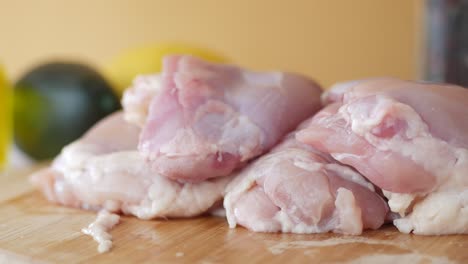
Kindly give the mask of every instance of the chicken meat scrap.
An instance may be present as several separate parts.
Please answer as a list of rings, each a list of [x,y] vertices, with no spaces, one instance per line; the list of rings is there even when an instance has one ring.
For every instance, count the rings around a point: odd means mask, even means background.
[[[317,111],[321,107],[320,99],[321,89],[316,83],[299,75],[277,72],[261,73],[244,70],[235,66],[210,63],[188,56],[169,56],[164,59],[163,70],[159,78],[159,90],[149,104],[149,109],[143,125],[139,145],[140,152],[153,163],[154,169],[168,178],[188,182],[198,182],[211,178],[227,176],[250,160],[268,151],[285,135],[292,130],[302,121]],[[158,90],[144,88],[151,80],[145,81],[134,82],[133,90],[144,92]]]
[[[154,97],[160,92],[161,86],[161,74],[154,74],[152,75],[145,75],[137,76],[133,81],[132,86],[125,90],[121,101],[124,111],[124,120],[139,127],[142,127],[146,121],[147,115],[148,117],[149,106]]]
[[[327,153],[340,162],[352,166],[373,183],[382,189],[388,201],[391,210],[401,216],[393,222],[401,232],[423,234],[437,234],[468,233],[468,90],[458,86],[419,83],[386,78],[351,82],[337,85],[324,95],[324,99],[329,105],[315,116],[310,124],[296,135],[298,140]]]
[[[124,121],[122,113],[116,113],[97,124],[79,140],[65,147],[50,167],[42,170],[32,175],[32,182],[39,187],[50,201],[73,207],[95,210],[104,210],[134,215],[143,219],[149,219],[159,217],[189,217],[199,215],[219,205],[226,185],[231,177],[226,177],[192,184],[173,181],[155,172],[143,156],[137,151],[138,137],[140,132],[139,128]]]
[[[388,210],[387,205],[380,195],[376,193],[374,186],[352,169],[337,162],[330,156],[311,147],[297,141],[292,133],[279,145],[269,153],[261,157],[242,170],[228,186],[224,204],[230,227],[234,227],[238,224],[246,227],[251,230],[259,232],[321,233],[330,231],[347,234],[360,234],[365,229],[377,229],[384,223]]]

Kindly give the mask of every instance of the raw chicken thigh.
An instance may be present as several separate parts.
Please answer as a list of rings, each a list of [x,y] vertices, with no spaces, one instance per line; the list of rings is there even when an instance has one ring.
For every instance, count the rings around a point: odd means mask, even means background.
[[[408,233],[431,234],[468,233],[468,90],[455,86],[417,83],[387,78],[358,81],[340,84],[331,89],[323,98],[329,105],[312,119],[305,129],[297,133],[298,140],[332,155],[336,160],[353,167],[373,183],[382,189],[393,212],[399,213],[400,217],[393,222],[400,231]]]
[[[283,136],[292,130],[301,122],[319,109],[321,89],[313,81],[298,75],[278,72],[262,73],[248,71],[234,66],[210,63],[188,56],[168,56],[164,60],[159,93],[152,99],[140,139],[139,146],[141,153],[152,162],[154,169],[168,178],[189,182],[198,182],[211,178],[228,175],[236,169],[240,168],[248,161],[264,153],[274,146]],[[133,87],[137,91],[140,85],[147,85],[136,82]]]
[[[176,182],[162,176],[153,170],[147,161],[137,150],[138,137],[140,129],[124,121],[122,113],[116,113],[97,124],[81,139],[64,148],[61,154],[56,158],[51,167],[38,172],[32,176],[33,183],[41,188],[49,200],[69,206],[95,210],[104,209],[110,211],[134,215],[143,219],[148,219],[158,217],[187,217],[199,215],[207,211],[219,203],[230,177],[226,177],[193,184]]]
[[[252,163],[240,172],[238,176],[228,185],[224,204],[230,227],[235,227],[237,223],[254,231],[265,232],[321,233],[330,231],[347,234],[361,234],[364,228],[377,229],[383,224],[388,211],[387,203],[375,192],[374,186],[352,169],[337,162],[330,156],[313,148],[298,142],[292,132],[284,141],[270,152]],[[309,120],[301,126],[306,126]]]

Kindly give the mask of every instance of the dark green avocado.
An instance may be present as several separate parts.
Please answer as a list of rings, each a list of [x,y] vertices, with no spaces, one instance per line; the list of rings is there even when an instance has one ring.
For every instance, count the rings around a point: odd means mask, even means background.
[[[42,64],[28,72],[16,82],[14,93],[14,139],[18,147],[31,157],[37,160],[44,160],[52,158],[58,154],[64,146],[79,138],[94,124],[101,119],[120,108],[119,99],[114,93],[112,88],[98,72],[88,66],[76,63],[60,62]]]

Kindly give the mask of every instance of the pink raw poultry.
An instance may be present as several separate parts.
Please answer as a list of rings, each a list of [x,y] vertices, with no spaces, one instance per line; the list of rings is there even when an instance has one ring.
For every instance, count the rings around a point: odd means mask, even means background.
[[[383,224],[388,211],[385,201],[376,193],[373,185],[365,180],[360,174],[348,167],[340,164],[328,155],[299,142],[295,138],[292,132],[284,141],[270,152],[249,165],[228,185],[224,204],[230,227],[235,227],[237,223],[254,231],[269,232],[318,233],[331,231],[339,233],[352,234],[359,234],[366,228],[377,229]],[[307,122],[301,126],[307,126]]]
[[[424,234],[468,233],[468,90],[456,86],[416,83],[387,78],[389,79],[374,79],[340,84],[331,89],[324,97],[324,101],[331,104],[315,116],[307,128],[297,134],[299,140],[328,153],[341,162],[354,167],[375,184],[383,189],[392,211],[400,214],[401,218],[393,221],[400,231]]]
[[[165,58],[161,81],[161,91],[153,98],[140,139],[139,150],[152,162],[155,169],[167,178],[190,182],[199,182],[209,178],[229,175],[232,171],[244,165],[247,161],[264,153],[274,146],[285,134],[292,130],[302,121],[317,111],[321,106],[319,98],[322,90],[313,81],[298,75],[278,72],[262,73],[247,71],[235,66],[209,63],[189,56],[171,56]],[[138,90],[138,82],[133,87]]]
[[[96,125],[81,139],[64,148],[62,152],[55,160],[50,168],[43,169],[32,176],[33,183],[40,187],[49,200],[58,203],[69,206],[95,210],[104,209],[110,211],[131,214],[143,219],[148,219],[158,217],[187,217],[199,215],[207,211],[217,204],[222,198],[225,186],[231,177],[226,177],[194,184],[176,182],[160,175],[154,171],[145,159],[136,149],[140,129],[123,121],[123,113],[117,113],[103,120]]]

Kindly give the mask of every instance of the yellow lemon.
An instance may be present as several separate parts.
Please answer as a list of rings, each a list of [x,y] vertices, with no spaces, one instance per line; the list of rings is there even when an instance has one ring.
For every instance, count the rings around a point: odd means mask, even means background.
[[[0,171],[5,167],[7,160],[7,154],[10,143],[11,129],[12,131],[11,124],[11,95],[12,93],[11,88],[8,83],[4,71],[0,65]]]
[[[103,70],[104,74],[111,83],[118,94],[121,95],[124,90],[129,87],[136,76],[142,74],[148,74],[160,72],[162,67],[162,58],[167,55],[176,54],[186,54],[196,56],[203,59],[214,62],[226,62],[227,59],[213,51],[185,44],[169,43],[164,44],[156,44],[138,47],[126,50],[111,60]]]

